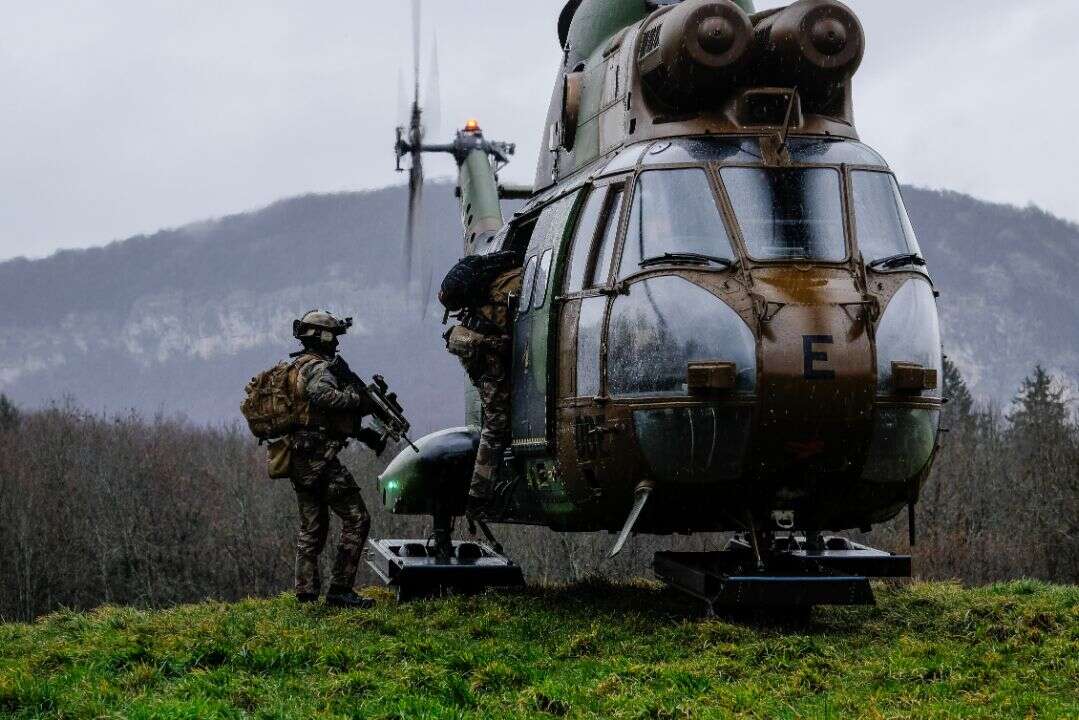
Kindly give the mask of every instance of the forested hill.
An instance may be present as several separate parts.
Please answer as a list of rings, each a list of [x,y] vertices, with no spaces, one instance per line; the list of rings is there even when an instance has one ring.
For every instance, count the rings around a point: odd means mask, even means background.
[[[399,390],[420,431],[459,421],[463,376],[443,348],[437,307],[423,314],[404,287],[401,254],[405,197],[402,187],[367,192],[304,196],[281,201],[261,210],[133,238],[96,249],[61,252],[42,260],[11,260],[0,265],[0,391],[31,407],[69,395],[93,409],[181,412],[199,421],[235,419],[242,387],[253,372],[284,356],[291,348],[291,320],[306,309],[323,306],[357,318],[357,329],[342,345],[360,373],[382,372]],[[1036,362],[1074,381],[1079,377],[1079,305],[1073,279],[1079,274],[1079,227],[1038,211],[985,203],[961,194],[905,189],[919,237],[941,295],[946,351],[959,364],[976,395],[1005,404]],[[459,224],[451,185],[429,186],[419,248],[430,264],[420,278],[439,277],[460,254]]]

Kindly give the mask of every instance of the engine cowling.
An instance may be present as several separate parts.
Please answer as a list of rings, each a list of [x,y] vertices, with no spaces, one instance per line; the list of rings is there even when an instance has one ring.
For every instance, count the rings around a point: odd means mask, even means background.
[[[865,37],[861,23],[851,9],[836,0],[801,0],[763,19],[755,28],[757,65],[761,68],[764,80],[770,84],[798,88],[804,94],[824,92],[849,80],[860,66],[865,51]]]
[[[748,15],[731,0],[687,0],[658,16],[643,29],[639,43],[638,58],[641,78],[645,87],[654,98],[677,110],[694,110],[712,103],[726,90],[737,84],[750,56],[754,41],[753,27]]]

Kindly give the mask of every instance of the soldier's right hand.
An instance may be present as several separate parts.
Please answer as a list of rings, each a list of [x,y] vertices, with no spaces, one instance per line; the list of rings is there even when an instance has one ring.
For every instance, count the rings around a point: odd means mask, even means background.
[[[354,390],[348,390],[346,393],[348,397],[349,409],[354,410],[365,410],[367,406],[367,399]]]

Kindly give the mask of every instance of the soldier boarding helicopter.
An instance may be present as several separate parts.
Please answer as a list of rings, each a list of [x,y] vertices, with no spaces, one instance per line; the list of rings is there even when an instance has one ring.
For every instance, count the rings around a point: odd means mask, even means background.
[[[456,158],[465,255],[512,250],[525,270],[513,334],[511,439],[497,477],[498,501],[490,521],[542,526],[565,532],[617,531],[616,551],[633,535],[738,531],[726,551],[709,553],[656,553],[656,576],[716,607],[738,604],[805,606],[873,603],[868,577],[910,575],[910,560],[823,533],[868,528],[909,508],[912,542],[915,504],[938,447],[942,359],[935,293],[893,174],[882,156],[860,141],[853,119],[852,80],[864,55],[864,34],[857,16],[838,0],[800,0],[780,9],[754,12],[751,0],[570,0],[557,22],[564,58],[557,74],[535,180],[525,203],[507,222],[499,200],[523,194],[498,182],[514,146],[487,140],[472,122],[447,146],[424,143],[417,97],[410,128],[399,129],[396,153],[412,159],[411,193],[422,185],[422,153],[447,152]],[[520,583],[520,569],[493,544],[449,542],[452,519],[463,514],[476,444],[479,407],[471,399],[468,426],[435,432],[401,453],[379,479],[378,494],[389,512],[434,516],[435,541],[371,541],[369,562],[401,595],[441,588]]]

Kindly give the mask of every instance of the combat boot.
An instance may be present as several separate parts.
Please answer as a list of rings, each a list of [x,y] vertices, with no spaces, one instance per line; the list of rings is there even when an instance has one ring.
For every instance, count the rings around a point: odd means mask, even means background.
[[[374,606],[374,601],[368,598],[361,597],[350,588],[330,588],[325,600],[326,604],[331,606],[358,609],[366,609]]]
[[[302,604],[306,604],[314,602],[319,599],[319,593],[297,593],[296,596],[297,601]]]

